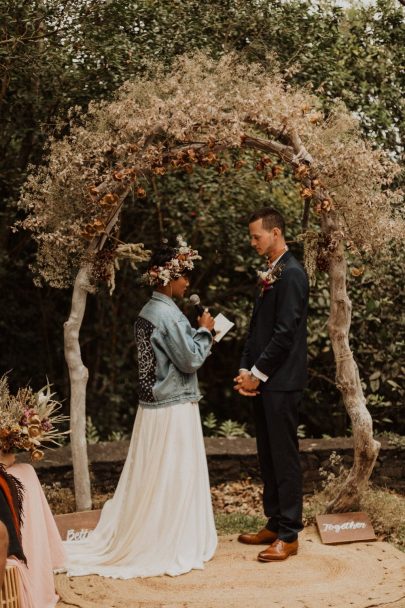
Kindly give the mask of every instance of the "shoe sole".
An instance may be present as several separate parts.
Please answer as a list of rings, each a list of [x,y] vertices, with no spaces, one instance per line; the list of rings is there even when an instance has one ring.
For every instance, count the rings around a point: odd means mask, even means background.
[[[286,557],[281,559],[277,558],[273,559],[267,559],[260,556],[257,557],[258,561],[265,562],[267,563],[272,562],[284,561],[289,558],[288,557],[292,556],[297,555],[298,552],[296,550],[295,552],[289,553]]]

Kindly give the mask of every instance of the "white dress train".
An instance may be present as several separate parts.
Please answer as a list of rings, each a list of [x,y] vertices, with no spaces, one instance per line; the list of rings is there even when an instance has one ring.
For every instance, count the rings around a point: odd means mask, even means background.
[[[185,403],[159,408],[138,408],[128,455],[115,494],[104,506],[96,529],[84,541],[68,541],[64,543],[68,557],[67,572],[69,576],[77,576],[95,574],[116,578],[151,577],[165,574],[175,576],[203,567],[203,563],[213,557],[217,544],[217,538],[211,500],[207,464],[198,403]]]

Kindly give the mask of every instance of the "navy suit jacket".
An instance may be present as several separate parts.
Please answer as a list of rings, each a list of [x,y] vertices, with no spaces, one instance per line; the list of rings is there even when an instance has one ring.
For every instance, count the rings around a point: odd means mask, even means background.
[[[256,298],[249,329],[248,336],[243,349],[240,368],[250,369],[254,365],[262,372],[269,377],[267,381],[261,385],[261,390],[286,391],[292,391],[301,390],[305,387],[307,379],[307,315],[309,291],[308,280],[304,269],[288,250],[280,259],[276,266],[282,265],[281,276],[261,296],[259,288]]]

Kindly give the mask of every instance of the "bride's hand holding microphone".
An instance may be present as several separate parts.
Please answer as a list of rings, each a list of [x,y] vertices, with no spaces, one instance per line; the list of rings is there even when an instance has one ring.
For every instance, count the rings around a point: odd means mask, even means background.
[[[214,329],[215,321],[214,319],[207,308],[205,308],[201,315],[197,318],[198,325],[207,329],[211,332]]]
[[[196,294],[192,294],[189,299],[191,304],[193,304],[198,315],[197,320],[199,326],[207,329],[215,335],[214,329],[215,321],[210,313],[208,308],[201,305],[200,297]]]

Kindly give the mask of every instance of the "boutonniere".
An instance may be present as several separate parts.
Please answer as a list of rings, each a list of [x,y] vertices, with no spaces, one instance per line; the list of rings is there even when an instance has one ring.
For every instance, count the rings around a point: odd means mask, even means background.
[[[272,269],[268,269],[267,271],[257,271],[259,279],[260,293],[260,297],[264,296],[264,292],[268,291],[273,285],[281,276],[284,266],[285,265],[279,264]]]

